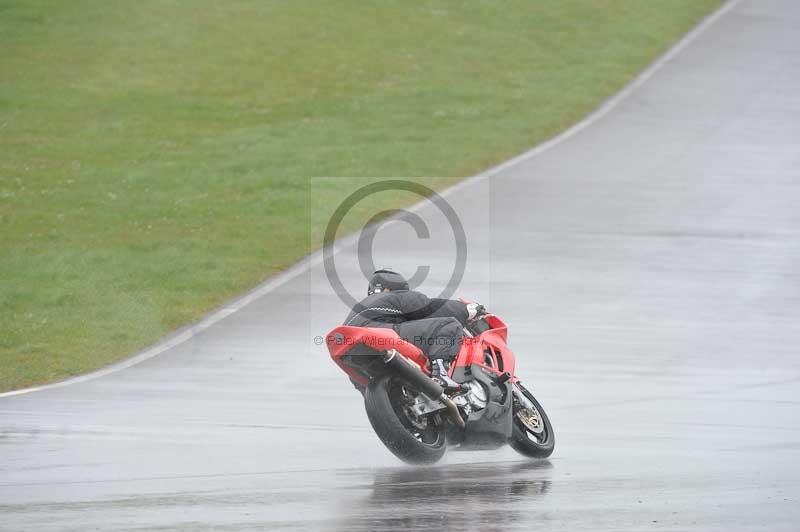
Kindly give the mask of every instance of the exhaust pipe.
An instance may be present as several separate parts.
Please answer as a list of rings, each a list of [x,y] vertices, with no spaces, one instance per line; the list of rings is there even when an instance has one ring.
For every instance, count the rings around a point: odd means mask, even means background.
[[[458,427],[464,429],[465,423],[456,405],[445,393],[443,387],[438,384],[420,370],[418,366],[406,358],[395,349],[391,349],[383,353],[383,362],[398,374],[402,378],[407,381],[430,399],[441,401],[445,406],[450,418]]]
[[[439,398],[440,401],[444,403],[447,411],[451,420],[461,429],[465,429],[465,422],[460,413],[457,406],[447,395],[443,393]]]

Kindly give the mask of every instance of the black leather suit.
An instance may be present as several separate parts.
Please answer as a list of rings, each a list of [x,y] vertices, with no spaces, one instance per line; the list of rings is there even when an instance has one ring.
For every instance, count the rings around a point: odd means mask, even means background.
[[[419,292],[407,290],[379,292],[366,297],[350,313],[343,325],[363,327],[378,327],[393,328],[401,338],[412,343],[418,347],[431,359],[442,359],[449,362],[457,355],[464,335],[463,328],[468,318],[468,311],[465,304],[456,300],[432,299]]]

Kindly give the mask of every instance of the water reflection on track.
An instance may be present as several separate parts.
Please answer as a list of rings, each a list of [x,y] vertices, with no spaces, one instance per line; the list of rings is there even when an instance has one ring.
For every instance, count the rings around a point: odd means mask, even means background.
[[[344,531],[421,530],[461,531],[470,529],[506,531],[518,524],[531,520],[530,512],[535,510],[538,500],[547,496],[551,486],[550,471],[553,467],[549,461],[529,462],[442,465],[438,467],[376,470],[367,496],[343,509],[335,529]]]

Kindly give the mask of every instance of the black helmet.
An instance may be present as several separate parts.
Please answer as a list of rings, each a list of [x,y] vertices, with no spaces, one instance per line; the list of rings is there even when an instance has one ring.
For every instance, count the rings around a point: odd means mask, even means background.
[[[389,269],[381,269],[374,272],[370,280],[368,288],[368,295],[380,292],[386,289],[394,291],[401,290],[409,290],[409,285],[406,279],[401,275]]]

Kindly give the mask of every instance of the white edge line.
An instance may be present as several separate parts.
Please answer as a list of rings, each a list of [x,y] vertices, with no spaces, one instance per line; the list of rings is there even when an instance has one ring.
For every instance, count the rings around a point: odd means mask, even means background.
[[[270,278],[244,295],[228,302],[199,321],[180,329],[151,347],[129,358],[95,371],[58,382],[0,393],[0,398],[13,396],[67,386],[96,379],[136,365],[179,345],[227,317],[274,290],[320,263],[322,259],[322,250],[317,250],[286,270]],[[438,193],[443,198],[484,179],[494,176],[513,166],[533,158],[579,133],[601,119],[640,87],[719,19],[743,0],[729,0],[717,10],[709,15],[616,94],[607,100],[582,120],[556,136],[519,155],[458,183]],[[348,247],[357,240],[358,232],[335,240],[333,254]],[[405,210],[416,211],[430,201],[425,199]]]

